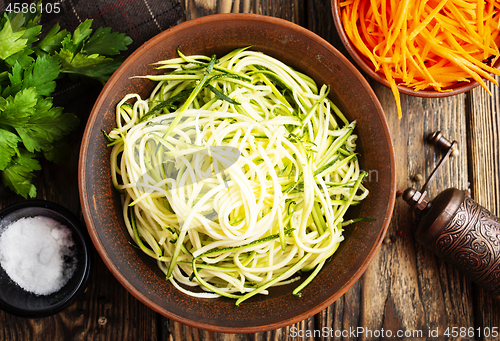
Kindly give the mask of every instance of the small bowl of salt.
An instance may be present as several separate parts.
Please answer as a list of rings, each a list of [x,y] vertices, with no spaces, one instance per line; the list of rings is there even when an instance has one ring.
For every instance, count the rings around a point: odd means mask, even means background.
[[[57,313],[70,306],[81,292],[85,289],[90,272],[91,261],[90,242],[85,234],[81,223],[73,213],[60,205],[48,201],[36,200],[29,200],[12,205],[0,210],[0,309],[17,316],[32,318],[44,317]]]

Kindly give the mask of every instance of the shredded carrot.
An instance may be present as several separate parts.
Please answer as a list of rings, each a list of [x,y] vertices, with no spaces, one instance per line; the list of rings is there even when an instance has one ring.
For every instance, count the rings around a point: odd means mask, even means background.
[[[397,84],[404,85],[416,91],[431,90],[442,92],[450,91],[460,83],[474,80],[489,92],[484,78],[498,85],[491,73],[500,76],[500,69],[493,67],[500,56],[500,3],[496,0],[340,0],[341,18],[347,35],[353,44],[373,65],[375,71],[384,75],[395,97],[398,116],[403,116]]]
[[[420,22],[418,26],[412,31],[409,37],[409,40],[413,40],[417,34],[433,20],[438,13],[444,6],[447,2],[449,0],[443,0],[426,16],[424,20]]]

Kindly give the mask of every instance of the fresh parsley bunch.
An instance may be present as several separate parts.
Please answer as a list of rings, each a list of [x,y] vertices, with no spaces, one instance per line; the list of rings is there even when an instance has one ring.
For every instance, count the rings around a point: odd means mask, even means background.
[[[48,161],[60,162],[61,149],[65,144],[57,143],[77,126],[79,121],[73,114],[64,113],[62,107],[54,107],[51,95],[56,87],[56,81],[65,73],[70,74],[72,78],[76,76],[90,77],[104,83],[124,60],[119,55],[133,41],[123,33],[111,32],[110,28],[98,28],[92,35],[91,20],[87,20],[79,25],[72,33],[62,30],[57,23],[50,29],[43,39],[39,41],[42,26],[37,24],[41,18],[40,13],[10,13],[0,19],[0,176],[4,184],[16,193],[26,197],[36,197],[36,188],[32,182],[34,171],[40,170],[39,157],[45,157]]]

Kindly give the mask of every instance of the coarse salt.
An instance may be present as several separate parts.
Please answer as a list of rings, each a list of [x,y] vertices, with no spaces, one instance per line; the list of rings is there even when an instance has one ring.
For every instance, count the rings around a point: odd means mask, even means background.
[[[57,291],[65,285],[73,274],[76,268],[76,260],[73,241],[70,229],[52,218],[41,216],[22,218],[4,227],[0,227],[0,264],[10,278],[22,288],[27,291],[40,295],[48,295]]]

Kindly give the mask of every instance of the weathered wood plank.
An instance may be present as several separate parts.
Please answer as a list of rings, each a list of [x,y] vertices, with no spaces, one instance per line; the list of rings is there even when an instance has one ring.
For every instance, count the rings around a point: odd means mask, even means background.
[[[500,101],[500,91],[498,86],[488,83],[488,87],[493,96],[492,97],[483,89],[479,87],[471,91],[468,97],[469,114],[467,123],[469,132],[468,145],[469,151],[469,167],[471,195],[473,199],[496,215],[500,215]],[[494,301],[488,293],[481,289],[474,287],[475,295],[476,322],[473,326],[477,328],[476,332],[480,331],[485,332],[489,328],[496,327],[500,330],[500,305],[498,301]],[[493,336],[489,335],[485,340],[497,340]]]
[[[212,14],[221,13],[259,13],[256,6],[257,2],[254,0],[184,0],[184,4],[186,11],[186,19],[188,20]]]
[[[268,341],[288,341],[292,340],[299,341],[310,341],[318,339],[318,331],[315,338],[314,332],[319,329],[315,325],[313,316],[300,322],[287,327],[266,332],[247,334],[231,334],[210,332],[190,327],[168,319],[163,319],[163,329],[166,331],[160,340],[167,341],[171,340],[180,341]]]
[[[392,321],[393,327],[415,332],[414,337],[420,336],[418,331],[422,331],[422,336],[426,335],[428,331],[437,328],[442,331],[451,324],[468,325],[473,319],[472,302],[469,298],[471,291],[468,281],[447,265],[438,260],[414,240],[415,216],[409,214],[408,206],[399,198],[396,203],[392,221],[387,234],[389,242],[384,244],[361,280],[363,324],[367,329],[380,330],[384,325],[384,321]],[[460,147],[460,156],[449,161],[440,172],[429,188],[431,198],[436,196],[438,191],[448,187],[467,188],[467,166],[465,116],[465,99],[464,95],[441,99],[427,99],[402,96],[403,114],[401,119],[397,118],[394,100],[390,90],[378,84],[372,84],[385,110],[393,139],[396,156],[397,188],[403,190],[411,186],[419,190],[441,157],[441,153],[425,142],[426,138],[434,131],[441,130],[448,139],[458,141]],[[417,184],[413,179],[416,174],[421,174],[425,180]],[[454,303],[463,300],[467,303],[458,309]],[[455,285],[456,281],[461,282],[459,286]]]
[[[475,327],[475,336],[467,339],[478,340],[477,328],[500,327],[500,305],[486,293],[472,285],[469,280],[426,250],[414,240],[415,216],[409,214],[407,205],[398,198],[388,233],[389,243],[384,243],[366,272],[346,294],[329,307],[315,316],[289,327],[263,333],[249,334],[226,334],[209,332],[188,327],[158,315],[131,296],[114,278],[96,253],[96,264],[87,290],[77,302],[64,312],[45,319],[24,319],[0,312],[0,340],[144,340],[181,341],[186,340],[209,341],[354,340],[379,340],[376,336],[365,333],[356,338],[342,332],[359,327],[373,332],[405,330],[413,334],[408,340],[425,339],[426,332],[439,328],[441,338],[446,327]],[[441,154],[425,142],[425,138],[435,130],[441,130],[448,139],[458,141],[460,154],[446,164],[430,187],[431,198],[448,186],[466,190],[470,186],[472,197],[495,214],[500,214],[500,158],[499,154],[500,96],[498,87],[489,84],[492,98],[480,87],[467,94],[445,99],[425,99],[402,96],[405,114],[402,119],[397,119],[394,101],[390,90],[378,84],[371,82],[386,112],[396,151],[398,190],[413,186],[419,188],[424,184],[413,181],[414,174],[422,174],[425,180],[440,159]],[[209,14],[231,12],[250,12],[281,17],[308,28],[341,49],[331,18],[329,1],[319,0],[185,0],[186,20]],[[40,184],[39,197],[61,203],[77,214],[81,215],[77,188],[78,141],[81,130],[71,142],[74,150],[67,165],[44,164],[36,183]],[[22,199],[7,195],[1,199],[2,206]],[[331,332],[327,337],[314,331],[324,330]],[[490,341],[498,339],[491,336],[483,339]],[[414,334],[421,330],[423,335]]]
[[[306,20],[305,27],[319,35],[328,41],[333,45],[337,47],[341,46],[340,40],[337,33],[333,22],[333,18],[331,12],[331,6],[329,1],[315,0],[307,0],[305,5],[307,9],[305,18]]]
[[[286,1],[280,0],[197,0],[184,0],[184,4],[186,11],[186,18],[187,20],[196,18],[207,15],[219,13],[253,13],[281,18],[302,25],[305,23],[305,5],[303,0],[290,0]]]
[[[305,15],[304,0],[290,0],[286,1],[280,0],[261,0],[259,5],[257,1],[256,9],[255,13],[265,15],[276,17],[283,19],[285,19],[303,26],[305,21]]]
[[[94,341],[145,339],[154,341],[158,339],[157,326],[157,314],[137,300],[137,299],[127,292],[125,288],[114,278],[101,261],[99,261],[94,268],[92,275],[94,278],[88,288],[86,293],[87,301],[77,309],[84,312],[86,315],[80,328],[80,335],[70,338],[73,340],[96,340]]]

